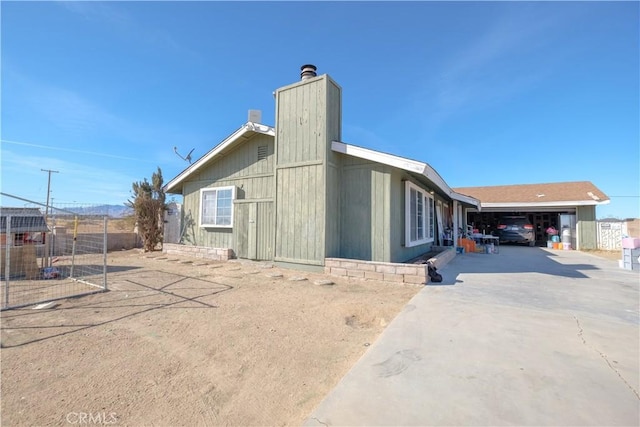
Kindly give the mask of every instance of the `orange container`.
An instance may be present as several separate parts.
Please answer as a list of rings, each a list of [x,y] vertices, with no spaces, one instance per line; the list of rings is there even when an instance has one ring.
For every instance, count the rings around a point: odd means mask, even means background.
[[[553,245],[553,249],[559,249],[559,242],[553,242],[552,245]]]

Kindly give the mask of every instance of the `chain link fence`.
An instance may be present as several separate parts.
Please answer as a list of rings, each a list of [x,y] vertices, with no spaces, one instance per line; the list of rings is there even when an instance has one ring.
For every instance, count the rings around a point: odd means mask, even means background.
[[[56,300],[107,291],[107,217],[103,215],[91,215],[86,208],[63,208],[43,205],[37,202],[2,193],[4,197],[14,200],[23,207],[0,207],[0,297],[2,301],[2,310],[49,302]]]

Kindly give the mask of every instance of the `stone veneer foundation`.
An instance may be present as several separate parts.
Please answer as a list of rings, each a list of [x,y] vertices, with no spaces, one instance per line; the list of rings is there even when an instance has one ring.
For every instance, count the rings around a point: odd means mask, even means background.
[[[424,284],[428,282],[427,267],[425,263],[389,263],[340,258],[325,258],[324,274],[343,276],[399,283]],[[235,258],[234,250],[227,248],[211,248],[198,246],[164,243],[162,251],[169,255],[179,255],[221,261],[227,261]],[[456,256],[455,247],[433,247],[434,250],[441,250],[438,254],[428,259],[437,269],[441,268]]]
[[[213,248],[189,245],[175,244],[164,243],[163,246],[162,252],[167,254],[174,255],[190,256],[191,257],[215,260],[220,261],[227,261],[236,257],[232,249],[224,248]]]
[[[336,258],[325,258],[325,274],[337,276],[344,276],[399,283],[420,284],[428,283],[427,265],[416,263],[393,263],[366,261],[352,259]],[[438,269],[442,267],[455,257],[456,253],[454,247],[434,247],[433,249],[443,250],[435,256],[428,259]]]

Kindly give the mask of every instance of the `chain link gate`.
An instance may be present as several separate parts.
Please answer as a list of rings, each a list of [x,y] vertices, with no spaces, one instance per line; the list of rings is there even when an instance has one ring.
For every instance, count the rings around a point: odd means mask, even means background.
[[[0,207],[0,297],[2,301],[1,310],[20,307],[107,291],[107,217],[100,215],[81,215],[74,211],[47,206],[37,202],[2,193],[2,195],[37,207]]]

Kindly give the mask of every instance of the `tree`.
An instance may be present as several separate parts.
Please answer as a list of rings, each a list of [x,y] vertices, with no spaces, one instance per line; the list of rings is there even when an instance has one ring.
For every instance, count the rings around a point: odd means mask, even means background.
[[[164,212],[166,208],[165,200],[166,196],[163,190],[163,179],[160,167],[158,167],[157,172],[153,173],[150,184],[146,179],[132,184],[132,192],[133,200],[129,200],[127,205],[133,207],[139,234],[142,240],[144,251],[149,252],[154,250],[158,243],[162,243],[164,228]]]

